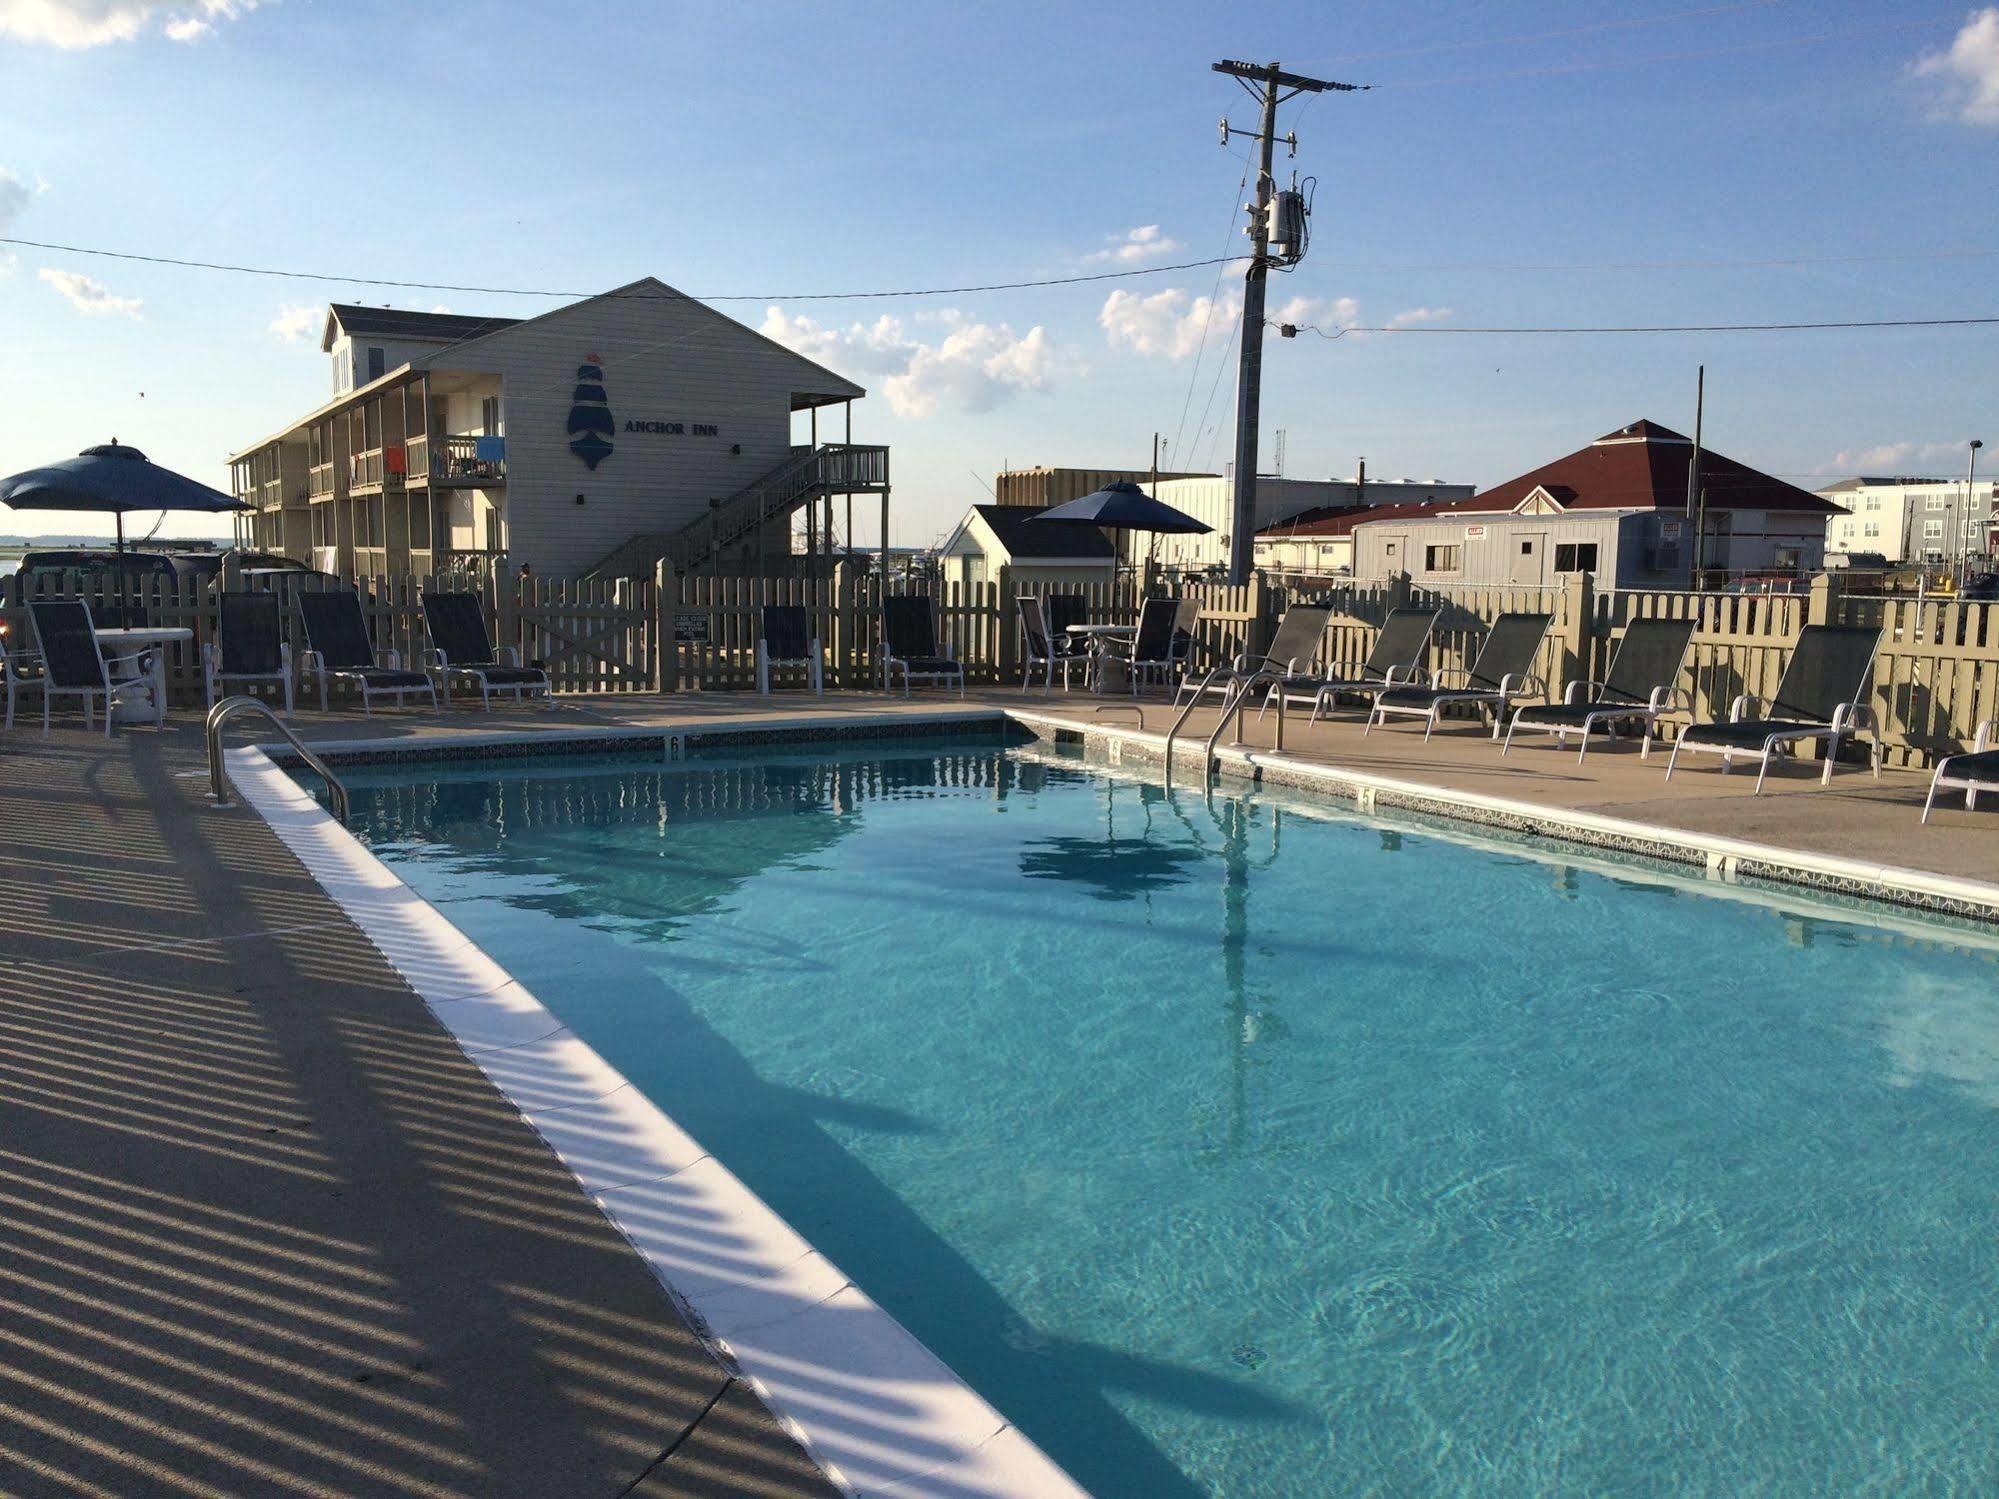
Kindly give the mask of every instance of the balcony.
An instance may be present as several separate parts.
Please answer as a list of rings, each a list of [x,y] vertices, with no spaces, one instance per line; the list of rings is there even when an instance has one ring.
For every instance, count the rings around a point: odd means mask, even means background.
[[[401,490],[405,485],[407,469],[406,451],[402,444],[394,444],[353,453],[349,459],[349,487],[351,491],[378,489]]]
[[[433,486],[489,487],[504,484],[506,476],[505,438],[497,436],[431,434],[426,437],[413,438],[408,445],[408,475],[412,481],[426,480]]]
[[[308,494],[313,498],[330,498],[334,491],[334,466],[330,461],[312,465],[309,470]]]

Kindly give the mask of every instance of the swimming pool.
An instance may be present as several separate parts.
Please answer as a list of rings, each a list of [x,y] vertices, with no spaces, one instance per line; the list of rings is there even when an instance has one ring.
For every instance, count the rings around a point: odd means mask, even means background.
[[[372,848],[1086,1486],[1100,1494],[1989,1491],[1999,1472],[1999,1265],[1992,1252],[1999,1135],[1999,964],[1977,938],[1886,927],[1801,897],[1721,897],[1650,869],[1339,815],[1303,796],[1166,794],[1037,748],[913,741],[656,762],[524,759],[352,772],[356,827]]]

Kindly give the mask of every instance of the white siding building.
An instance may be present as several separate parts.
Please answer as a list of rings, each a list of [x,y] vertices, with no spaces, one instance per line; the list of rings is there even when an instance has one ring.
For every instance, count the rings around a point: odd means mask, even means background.
[[[1995,506],[1999,506],[1999,484],[1986,479],[1975,484],[1934,478],[1864,476],[1846,480],[1817,491],[1823,497],[1846,508],[1849,513],[1834,519],[1828,530],[1827,551],[1850,554],[1878,554],[1891,563],[1916,565],[1953,563],[1961,557],[1978,558],[1992,554]]]
[[[282,551],[347,578],[424,573],[501,559],[546,575],[575,576],[597,568],[648,574],[661,558],[681,568],[789,566],[794,516],[804,509],[815,545],[828,547],[833,495],[879,495],[885,529],[888,449],[851,443],[851,403],[866,393],[855,384],[653,278],[525,320],[484,319],[339,305],[330,308],[322,348],[333,360],[334,400],[231,457],[238,495],[257,508],[240,522],[245,544]],[[822,424],[821,408],[845,407]]]
[[[1127,562],[1142,562],[1149,551],[1156,561],[1168,568],[1192,571],[1228,566],[1233,522],[1234,479],[1224,476],[1199,476],[1140,483],[1140,487],[1158,499],[1211,526],[1208,534],[1152,536],[1134,533],[1124,539]],[[1257,532],[1306,513],[1358,507],[1363,504],[1443,502],[1471,498],[1475,485],[1407,480],[1308,480],[1263,476],[1257,480],[1254,527]]]

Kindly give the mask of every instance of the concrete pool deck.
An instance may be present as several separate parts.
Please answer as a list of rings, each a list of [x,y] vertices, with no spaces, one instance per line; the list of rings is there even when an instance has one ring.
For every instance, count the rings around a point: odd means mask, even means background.
[[[7,833],[0,913],[11,961],[0,973],[0,1173],[6,1179],[0,1241],[0,1492],[454,1494],[814,1494],[834,1491],[746,1385],[713,1359],[636,1250],[273,832],[254,812],[208,810],[197,715],[180,712],[165,731],[0,735],[0,812]],[[1506,756],[1468,724],[1437,735],[1396,727],[1363,739],[1350,720],[1308,729],[1291,721],[1286,760],[1344,775],[1641,824],[1697,839],[1740,840],[1999,889],[1999,810],[1966,813],[1956,798],[1924,829],[1916,823],[1927,776],[1842,768],[1827,791],[1803,764],[1780,768],[1763,798],[1704,758],[1674,776],[1625,747],[1594,750],[1583,767],[1545,741]],[[491,714],[299,713],[308,742],[441,748],[470,736],[758,729],[813,720],[860,732],[872,721],[1024,711],[1069,731],[1143,747],[1171,716],[1148,704],[1143,738],[1116,699],[995,691],[902,699],[865,694],[598,698]],[[1269,742],[1270,721],[1247,728],[1250,749]]]

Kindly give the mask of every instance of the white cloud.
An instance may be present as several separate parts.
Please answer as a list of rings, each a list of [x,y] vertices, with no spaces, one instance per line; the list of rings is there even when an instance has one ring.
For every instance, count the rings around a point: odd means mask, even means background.
[[[267,330],[286,343],[295,343],[309,339],[317,339],[325,325],[326,311],[323,305],[283,303],[269,325]]]
[[[83,274],[43,267],[38,271],[39,278],[68,300],[75,309],[87,315],[125,315],[136,319],[141,316],[142,300],[114,295],[102,284]]]
[[[1914,77],[1938,80],[1930,102],[1934,114],[1974,125],[1999,126],[1999,7],[1988,6],[1970,14],[1947,51],[1929,51],[1910,66]]]
[[[134,39],[148,30],[157,17],[161,33],[178,42],[193,42],[210,33],[218,22],[233,20],[258,8],[263,0],[189,0],[180,4],[163,4],[158,0],[0,0],[0,37],[70,49],[87,48]]]
[[[36,193],[36,189],[12,170],[0,166],[0,233],[9,233]]]
[[[1107,236],[1108,247],[1084,256],[1085,263],[1113,262],[1128,265],[1135,265],[1179,251],[1182,247],[1181,243],[1162,234],[1160,225],[1155,224],[1135,227],[1122,235]]]
[[[1962,468],[1967,452],[1966,442],[1904,440],[1839,451],[1823,472],[1829,475],[1906,473],[1953,463]]]
[[[1400,328],[1445,320],[1452,316],[1452,308],[1420,306],[1396,313],[1389,318],[1386,327]]]
[[[1047,390],[1061,375],[1080,369],[1039,325],[1020,335],[1009,324],[976,322],[951,309],[935,315],[947,330],[939,342],[927,342],[909,333],[898,318],[885,314],[868,324],[857,321],[844,327],[822,325],[806,315],[786,315],[780,307],[770,306],[760,330],[766,336],[836,370],[882,377],[882,389],[896,415],[929,417],[945,403],[970,412],[987,412],[1020,392]]]
[[[1109,294],[1098,316],[1111,347],[1124,346],[1143,356],[1181,360],[1200,348],[1204,337],[1225,339],[1241,308],[1241,294],[1231,291],[1214,298],[1194,297],[1184,289],[1170,288],[1146,295],[1118,289]]]

